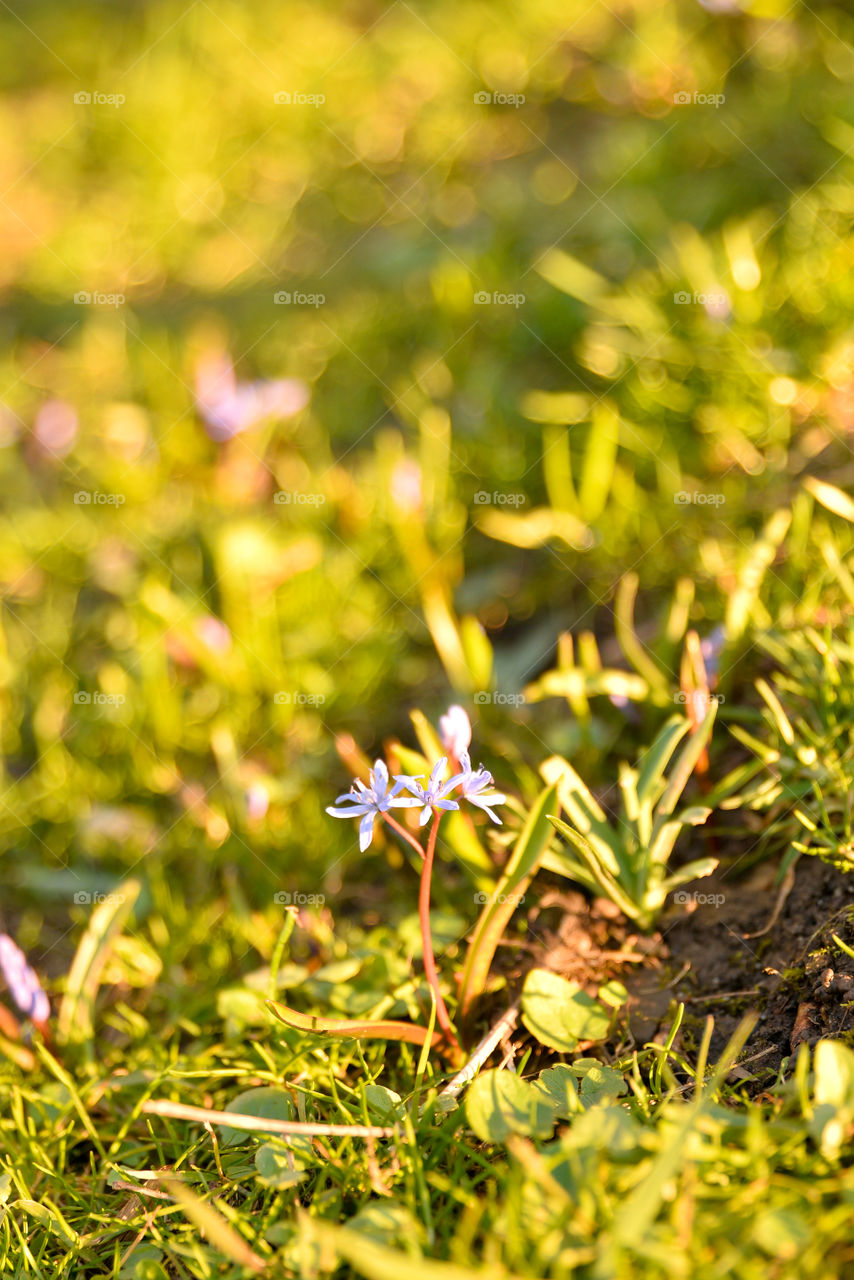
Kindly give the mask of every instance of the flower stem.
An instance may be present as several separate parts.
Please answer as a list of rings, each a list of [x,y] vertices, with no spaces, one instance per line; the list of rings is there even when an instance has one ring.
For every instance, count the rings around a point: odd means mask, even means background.
[[[422,861],[422,863],[425,859],[425,852],[421,844],[399,823],[387,812],[383,812],[381,816],[400,836],[412,846]]]
[[[421,928],[424,970],[426,978],[435,998],[437,1020],[447,1039],[456,1048],[460,1047],[449,1015],[442,996],[433,951],[429,912],[432,871],[438,828],[441,817],[440,811],[435,811],[433,822],[430,832],[421,876],[419,898],[419,916]]]

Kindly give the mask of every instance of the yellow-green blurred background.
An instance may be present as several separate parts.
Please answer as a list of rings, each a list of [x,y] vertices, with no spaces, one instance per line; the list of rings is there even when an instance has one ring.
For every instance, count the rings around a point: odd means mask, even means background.
[[[372,753],[417,704],[430,713],[484,689],[517,692],[552,660],[558,630],[583,626],[610,635],[614,582],[634,567],[650,612],[685,575],[696,581],[692,619],[713,626],[734,570],[767,514],[808,469],[845,478],[854,416],[851,151],[854,146],[854,19],[844,5],[722,2],[340,3],[33,3],[4,6],[0,168],[2,391],[3,790],[0,823],[10,907],[24,913],[22,941],[37,935],[43,912],[75,915],[74,893],[102,890],[139,863],[192,871],[178,892],[201,897],[220,872],[260,902],[296,868],[333,886],[355,847],[354,833],[322,812],[346,780],[333,740],[345,731]],[[196,398],[201,369],[230,358],[240,383],[295,378],[310,388],[310,403],[293,414],[266,414],[230,439],[214,439]],[[477,704],[494,737],[534,764],[553,747],[572,751],[571,725]],[[606,745],[626,732],[615,708],[601,729]]]

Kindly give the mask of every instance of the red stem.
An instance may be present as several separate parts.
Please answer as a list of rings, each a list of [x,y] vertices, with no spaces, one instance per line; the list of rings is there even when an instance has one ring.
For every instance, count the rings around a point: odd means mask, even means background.
[[[390,826],[405,840],[412,846],[422,860],[425,861],[425,853],[421,844],[400,824],[386,812],[381,815]]]
[[[441,817],[441,811],[434,811],[435,814],[429,837],[421,876],[419,898],[419,910],[425,975],[435,998],[437,1020],[443,1031],[447,1040],[455,1047],[459,1049],[459,1043],[453,1030],[453,1026],[442,996],[433,951],[429,912],[432,871],[438,828]]]

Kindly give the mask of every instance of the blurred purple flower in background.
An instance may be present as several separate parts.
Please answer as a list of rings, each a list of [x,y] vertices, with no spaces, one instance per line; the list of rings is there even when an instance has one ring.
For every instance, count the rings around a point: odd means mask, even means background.
[[[45,1023],[50,1015],[50,1005],[37,976],[28,963],[24,954],[14,941],[7,934],[0,934],[0,968],[13,999],[20,1009],[35,1023]]]
[[[440,740],[442,745],[450,755],[458,761],[471,744],[472,731],[469,717],[462,706],[455,704],[449,707],[448,712],[439,719]]]
[[[260,379],[249,382],[238,382],[231,358],[223,352],[203,356],[197,364],[195,377],[197,405],[209,436],[217,442],[225,442],[267,418],[292,416],[306,406],[310,397],[309,386],[297,379]]]
[[[212,615],[206,615],[196,620],[194,627],[196,634],[209,650],[218,654],[225,654],[231,650],[233,642],[231,632],[224,622]]]
[[[77,437],[79,424],[77,413],[71,405],[64,401],[52,398],[41,405],[35,415],[33,430],[37,443],[44,452],[63,457],[71,450]]]
[[[715,682],[719,672],[720,657],[726,641],[726,628],[722,625],[718,625],[701,642],[700,649],[710,681]]]

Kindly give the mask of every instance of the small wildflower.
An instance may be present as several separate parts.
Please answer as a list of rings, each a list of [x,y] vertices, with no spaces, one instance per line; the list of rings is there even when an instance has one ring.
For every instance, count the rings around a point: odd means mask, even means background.
[[[490,806],[507,802],[505,794],[487,790],[495,785],[492,774],[481,765],[473,771],[468,751],[461,752],[460,761],[463,772],[453,781],[460,786],[462,797],[481,809],[498,825],[502,825],[501,820],[492,810]]]
[[[460,808],[457,802],[448,798],[450,794],[460,781],[461,775],[457,775],[446,781],[442,781],[448,762],[446,757],[442,757],[433,767],[426,788],[421,783],[418,777],[400,776],[397,781],[406,787],[414,798],[411,804],[423,806],[419,819],[419,825],[423,826],[429,819],[433,809],[454,810]]]
[[[76,410],[63,400],[51,399],[42,404],[36,414],[33,429],[37,443],[44,452],[62,458],[70,452],[77,438],[79,425]]]
[[[448,712],[439,719],[440,738],[442,745],[452,758],[459,760],[464,752],[468,750],[471,742],[472,732],[470,720],[463,707],[455,704],[448,708]]]
[[[700,650],[710,682],[715,683],[718,674],[720,657],[726,641],[726,628],[719,625],[714,628],[707,637],[701,641]]]
[[[412,807],[420,803],[416,798],[398,794],[406,784],[407,779],[397,778],[390,790],[388,770],[385,763],[378,759],[369,776],[369,786],[357,779],[350,791],[338,797],[335,806],[327,806],[326,813],[338,818],[360,817],[359,832],[360,851],[364,852],[371,845],[374,820],[378,815],[396,807]],[[350,807],[335,807],[346,805]]]
[[[0,934],[0,969],[13,999],[20,1009],[35,1023],[45,1023],[50,1015],[50,1005],[37,976],[28,963],[24,954],[14,941],[7,934]]]
[[[267,418],[292,416],[306,406],[310,397],[309,388],[298,379],[260,379],[250,382],[238,382],[230,357],[225,354],[209,354],[200,361],[196,369],[196,398],[199,411],[210,437],[221,444]]]
[[[250,821],[258,822],[264,818],[268,812],[270,796],[267,789],[262,782],[252,782],[246,790],[246,797],[247,815]]]

